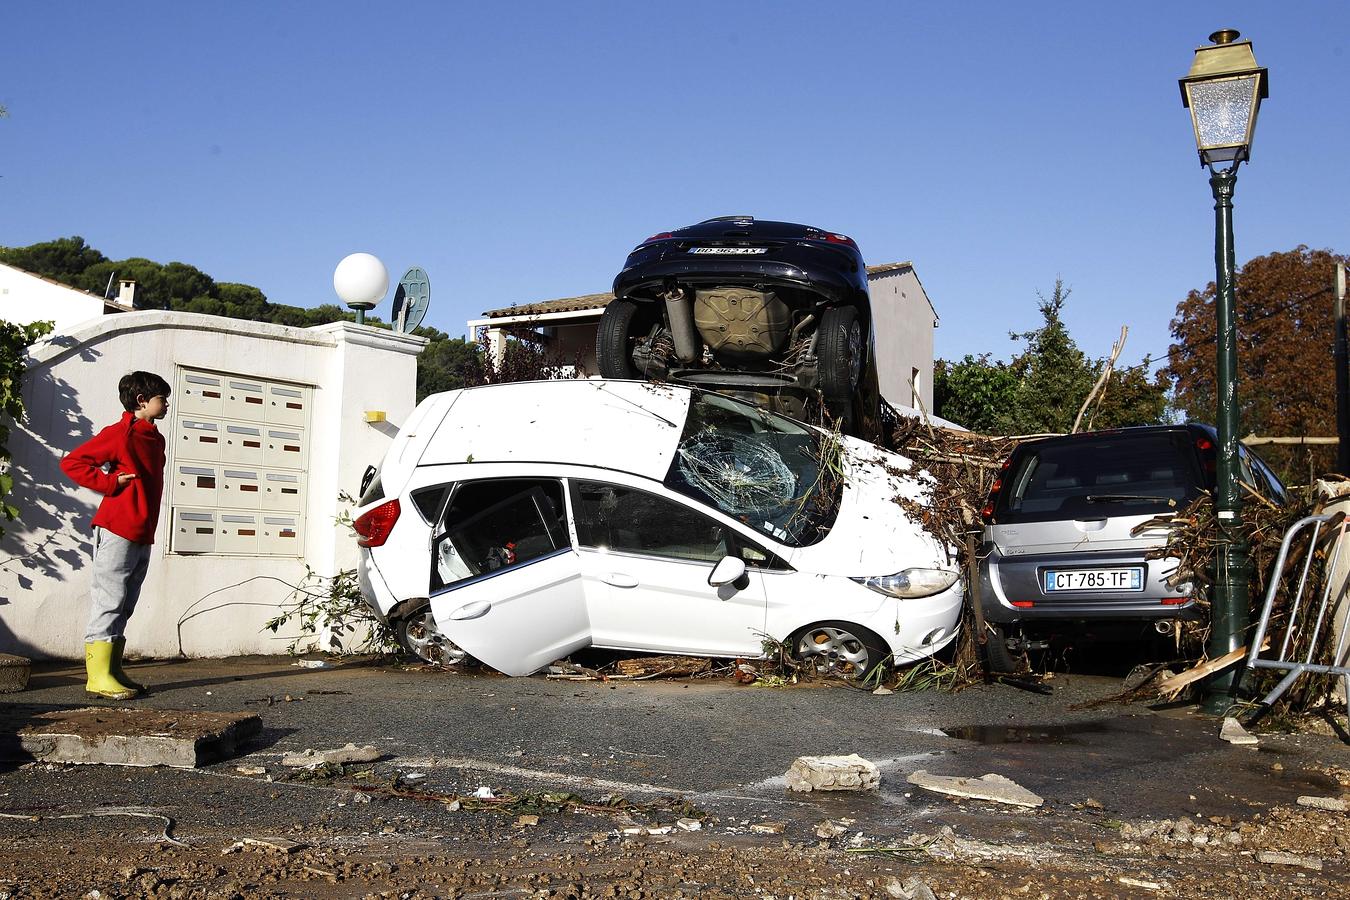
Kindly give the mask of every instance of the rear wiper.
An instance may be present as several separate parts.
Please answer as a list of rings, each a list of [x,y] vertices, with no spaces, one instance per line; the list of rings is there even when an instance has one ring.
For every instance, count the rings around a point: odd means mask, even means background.
[[[1176,507],[1177,501],[1173,498],[1160,496],[1119,494],[1096,494],[1085,496],[1086,501],[1091,503],[1104,502],[1154,501],[1159,502],[1165,502],[1171,507]]]

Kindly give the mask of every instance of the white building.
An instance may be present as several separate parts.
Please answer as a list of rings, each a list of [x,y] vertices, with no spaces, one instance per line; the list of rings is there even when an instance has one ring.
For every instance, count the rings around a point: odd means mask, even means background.
[[[910,262],[903,262],[867,267],[878,358],[878,372],[882,396],[895,407],[933,409],[934,332],[940,320]],[[608,292],[487,310],[480,318],[467,322],[471,336],[485,332],[490,350],[499,357],[507,335],[529,330],[546,342],[552,356],[563,364],[575,365],[587,376],[599,372],[595,354],[597,328],[604,308],[614,296]]]
[[[135,282],[125,281],[119,283],[119,296],[117,300],[107,300],[99,296],[0,262],[0,320],[22,325],[44,320],[53,321],[57,332],[62,332],[73,326],[109,313],[132,311],[135,291]]]
[[[115,385],[128,370],[157,372],[171,384],[170,415],[159,424],[168,446],[164,496],[149,575],[127,634],[129,652],[162,657],[284,652],[296,630],[275,634],[262,628],[310,571],[325,577],[355,565],[355,539],[337,517],[347,508],[338,493],[356,494],[365,465],[379,462],[396,429],[415,405],[416,358],[426,339],[344,322],[299,328],[178,312],[142,311],[96,317],[57,331],[31,348],[23,394],[27,415],[9,436],[15,491],[8,500],[22,512],[0,540],[0,649],[32,657],[79,657],[88,613],[91,547],[90,519],[101,497],[68,481],[58,467],[62,456],[122,415]]]

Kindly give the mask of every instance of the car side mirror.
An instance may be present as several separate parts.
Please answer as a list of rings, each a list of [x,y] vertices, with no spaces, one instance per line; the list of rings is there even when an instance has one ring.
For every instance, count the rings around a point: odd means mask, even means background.
[[[744,561],[738,557],[732,556],[725,556],[718,562],[708,577],[708,586],[719,587],[726,585],[731,585],[739,589],[749,585],[746,576],[746,566]]]

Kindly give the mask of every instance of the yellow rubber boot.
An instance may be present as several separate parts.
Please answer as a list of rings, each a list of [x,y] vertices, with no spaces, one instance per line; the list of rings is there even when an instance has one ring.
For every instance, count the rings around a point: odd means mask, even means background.
[[[112,651],[110,662],[110,673],[117,682],[140,693],[146,692],[146,686],[131,679],[122,667],[123,656],[126,644],[126,638],[116,638],[111,641]]]
[[[117,681],[110,672],[113,649],[112,641],[86,642],[86,668],[87,674],[86,693],[91,696],[115,700],[126,700],[136,697],[137,691]]]

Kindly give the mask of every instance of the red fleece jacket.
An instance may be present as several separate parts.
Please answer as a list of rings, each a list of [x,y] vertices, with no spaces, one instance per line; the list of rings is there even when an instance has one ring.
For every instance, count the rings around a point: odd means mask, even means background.
[[[66,475],[78,484],[105,495],[91,523],[136,543],[153,544],[163,490],[163,473],[166,459],[164,439],[152,421],[137,418],[130,412],[125,412],[120,422],[107,427],[63,458],[60,464]],[[117,476],[122,473],[133,473],[136,477],[119,488]],[[111,464],[108,472],[103,471],[104,464]]]

